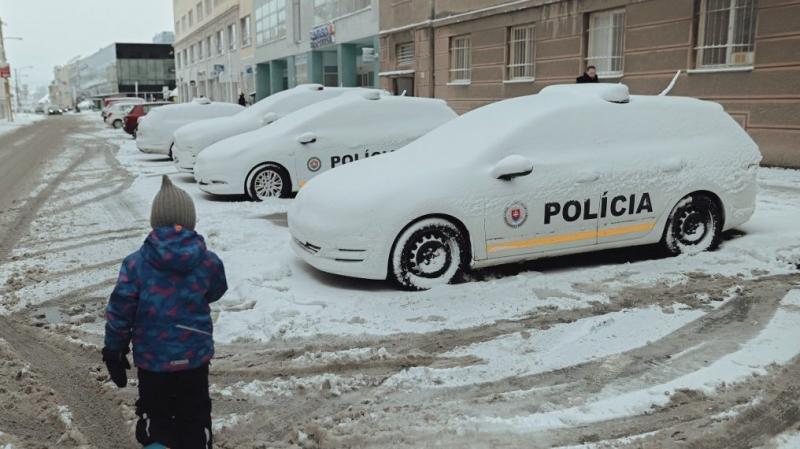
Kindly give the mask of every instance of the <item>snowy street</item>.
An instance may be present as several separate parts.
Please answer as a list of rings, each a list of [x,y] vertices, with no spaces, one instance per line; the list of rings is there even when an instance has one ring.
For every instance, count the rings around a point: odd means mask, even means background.
[[[133,448],[135,373],[125,390],[109,384],[101,359],[105,306],[124,257],[139,247],[150,229],[150,205],[164,174],[193,197],[198,212],[197,230],[224,262],[230,290],[212,308],[217,353],[210,370],[216,448],[417,448],[421,447],[632,448],[800,448],[800,171],[761,167],[758,176],[759,193],[755,215],[744,225],[725,233],[720,249],[692,256],[664,257],[652,248],[640,247],[541,260],[474,271],[465,282],[421,292],[400,291],[387,282],[345,278],[319,272],[299,260],[291,250],[286,216],[293,200],[249,201],[205,195],[164,156],[142,154],[128,135],[105,126],[96,112],[51,117],[0,134],[0,447]]]

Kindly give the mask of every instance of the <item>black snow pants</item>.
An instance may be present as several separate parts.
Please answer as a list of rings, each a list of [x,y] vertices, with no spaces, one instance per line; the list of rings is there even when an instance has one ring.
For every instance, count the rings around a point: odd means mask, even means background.
[[[207,365],[194,369],[176,372],[155,372],[138,369],[139,398],[136,404],[136,413],[139,418],[136,428],[136,437],[139,443],[146,445],[156,442],[160,443],[171,449],[212,449],[211,416],[211,402],[208,383],[209,367]]]

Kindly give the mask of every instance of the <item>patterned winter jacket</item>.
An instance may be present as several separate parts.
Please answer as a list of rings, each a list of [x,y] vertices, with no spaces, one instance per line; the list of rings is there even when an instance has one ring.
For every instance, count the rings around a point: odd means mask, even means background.
[[[105,347],[118,351],[126,351],[129,344],[133,343],[134,364],[141,369],[158,372],[180,371],[199,367],[209,362],[214,355],[214,348],[209,304],[221,298],[228,288],[222,262],[213,252],[207,250],[203,236],[177,225],[158,228],[151,232],[140,249],[124,259],[116,286],[110,297],[106,312]]]

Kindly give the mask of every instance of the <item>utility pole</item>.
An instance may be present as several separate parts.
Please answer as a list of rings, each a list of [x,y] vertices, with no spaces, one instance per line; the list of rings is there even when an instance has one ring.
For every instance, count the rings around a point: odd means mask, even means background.
[[[3,86],[5,97],[5,103],[4,107],[8,112],[8,120],[13,122],[13,113],[11,105],[11,99],[10,84],[8,76],[3,76]],[[0,69],[6,68],[8,64],[7,63],[5,50],[4,46],[3,27],[3,22],[0,17]]]

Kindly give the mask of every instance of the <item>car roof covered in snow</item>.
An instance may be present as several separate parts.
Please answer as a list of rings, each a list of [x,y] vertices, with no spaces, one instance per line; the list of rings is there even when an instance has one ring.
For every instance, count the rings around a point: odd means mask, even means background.
[[[148,114],[156,117],[163,118],[172,115],[187,115],[193,118],[203,118],[204,115],[212,116],[233,114],[244,109],[243,107],[237,104],[224,102],[213,102],[206,99],[198,99],[185,103],[170,104],[155,109]]]
[[[498,155],[516,153],[543,158],[562,158],[564,148],[579,152],[582,147],[587,156],[596,156],[597,150],[622,148],[621,142],[649,142],[714,135],[739,137],[741,133],[731,132],[737,125],[718,104],[686,97],[651,96],[629,95],[627,86],[619,84],[582,84],[578,85],[558,85],[545,88],[538,94],[518,97],[490,104],[474,110],[432,131],[406,147],[404,151],[425,153],[429,160],[446,163],[455,159],[476,158],[494,159]],[[653,145],[645,144],[639,150],[644,152]],[[438,148],[433,153],[429,148]]]
[[[278,92],[263,99],[241,112],[242,115],[262,115],[269,112],[273,112],[281,116],[295,111],[309,104],[338,96],[347,92],[360,90],[363,88],[328,87],[318,84],[302,84],[293,88]]]

